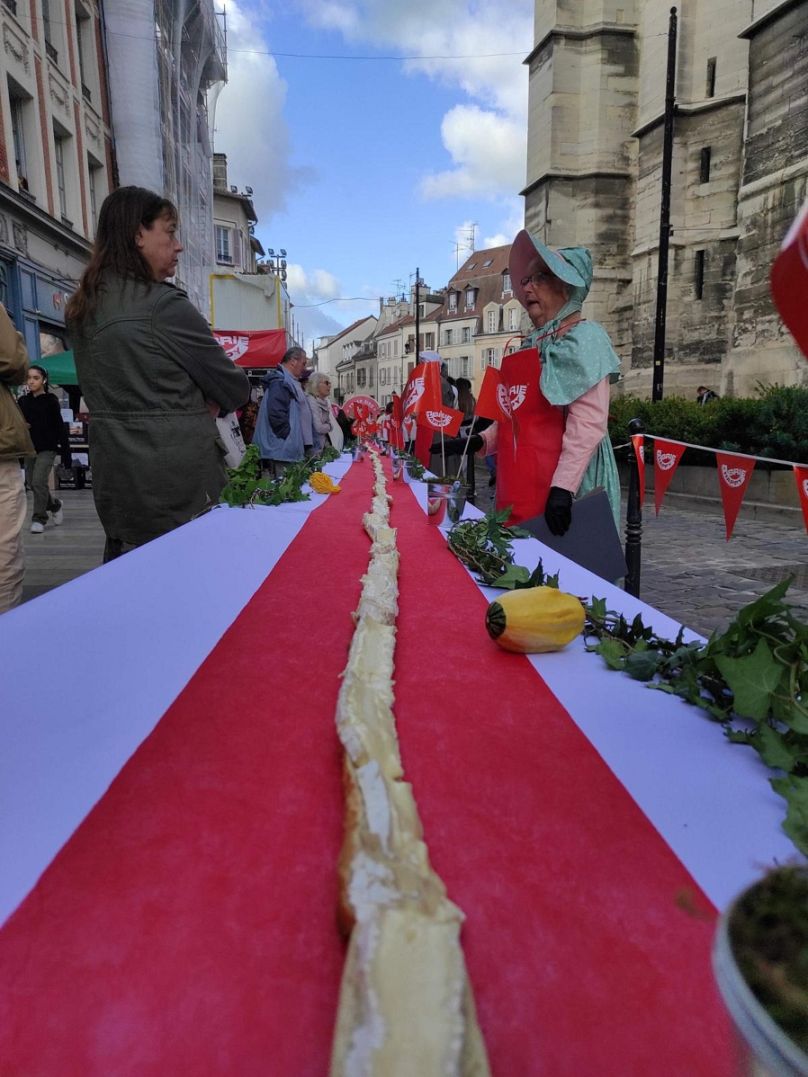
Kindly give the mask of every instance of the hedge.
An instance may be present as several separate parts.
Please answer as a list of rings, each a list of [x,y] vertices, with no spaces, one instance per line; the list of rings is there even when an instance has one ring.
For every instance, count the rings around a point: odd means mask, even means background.
[[[634,396],[614,397],[610,403],[609,434],[613,445],[624,444],[628,438],[628,422],[639,417],[647,433],[710,448],[734,451],[808,465],[808,387],[762,386],[754,398],[720,398],[702,406],[693,400],[672,396],[655,403]],[[687,450],[682,462],[692,464],[710,464],[714,459],[713,455]]]

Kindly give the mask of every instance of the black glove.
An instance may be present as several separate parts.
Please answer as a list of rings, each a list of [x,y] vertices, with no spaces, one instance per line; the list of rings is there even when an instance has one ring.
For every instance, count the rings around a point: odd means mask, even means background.
[[[468,450],[469,454],[474,454],[482,448],[484,444],[484,438],[478,434],[471,434],[468,439]]]
[[[544,517],[551,534],[558,536],[564,535],[570,527],[571,519],[572,493],[556,486],[550,488],[546,504]]]

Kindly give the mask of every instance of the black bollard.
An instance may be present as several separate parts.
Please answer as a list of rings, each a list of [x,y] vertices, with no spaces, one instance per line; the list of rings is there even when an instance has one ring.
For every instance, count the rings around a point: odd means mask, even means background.
[[[476,489],[475,454],[468,453],[466,460],[466,477],[467,487],[466,500],[471,504],[476,506]]]
[[[629,447],[629,472],[627,506],[625,556],[627,572],[624,582],[624,588],[627,593],[639,598],[640,594],[642,525],[642,507],[640,499],[640,488],[639,471],[633,443]],[[628,425],[630,436],[645,432],[642,420],[632,419]]]

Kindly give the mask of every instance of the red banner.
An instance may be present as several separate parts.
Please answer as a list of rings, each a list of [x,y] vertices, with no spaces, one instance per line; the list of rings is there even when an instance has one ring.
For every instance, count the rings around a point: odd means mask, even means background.
[[[794,476],[796,481],[801,507],[807,531],[808,529],[808,466],[801,466],[795,465],[793,468]]]
[[[654,494],[656,515],[659,514],[664,495],[680,461],[685,449],[684,445],[657,438],[654,441]]]
[[[729,540],[755,464],[754,459],[726,453],[716,452],[717,467],[721,497],[724,509],[727,542]]]
[[[804,355],[808,358],[808,305],[805,298],[808,293],[808,202],[807,200],[788,233],[774,262],[771,273],[771,291],[776,306],[782,318]]]
[[[436,408],[425,407],[418,416],[418,423],[435,431],[441,431],[445,436],[452,437],[456,436],[460,429],[464,416],[463,411],[443,406]]]
[[[346,399],[343,405],[343,413],[352,419],[358,419],[377,416],[381,409],[379,403],[372,397],[365,395],[356,395]]]
[[[424,362],[417,365],[409,376],[403,395],[403,408],[404,416],[417,415],[426,407],[438,410],[442,405],[439,364],[432,362]]]
[[[288,347],[286,330],[280,329],[252,331],[242,330],[238,331],[221,329],[215,329],[211,332],[232,361],[241,367],[270,367],[278,365]]]
[[[644,504],[645,496],[645,469],[644,446],[644,438],[642,434],[631,435],[631,439],[635,455],[637,465],[639,480],[639,498],[640,508]]]

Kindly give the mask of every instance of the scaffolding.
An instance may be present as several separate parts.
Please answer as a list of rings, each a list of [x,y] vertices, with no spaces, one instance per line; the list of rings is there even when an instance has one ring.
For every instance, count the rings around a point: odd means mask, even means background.
[[[227,77],[224,29],[209,0],[107,0],[105,7],[108,41],[112,119],[120,183],[146,186],[161,192],[178,207],[183,251],[180,257],[176,282],[187,291],[194,304],[206,315],[209,309],[208,280],[213,260],[212,118],[208,109]]]

